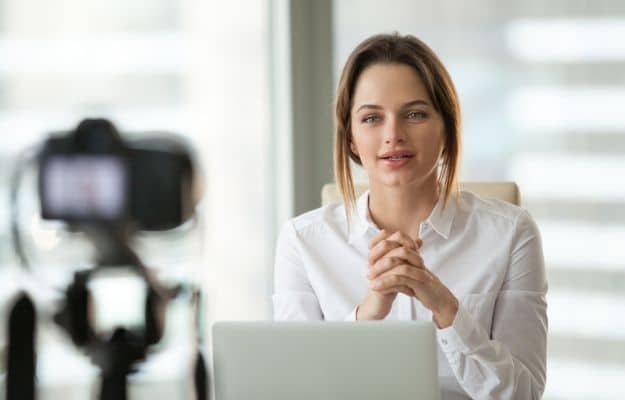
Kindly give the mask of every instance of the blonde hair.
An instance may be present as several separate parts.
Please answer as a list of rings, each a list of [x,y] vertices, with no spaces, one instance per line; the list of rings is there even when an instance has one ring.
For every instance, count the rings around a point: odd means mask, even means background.
[[[360,75],[369,66],[382,63],[403,64],[412,67],[422,80],[435,109],[443,117],[445,136],[441,167],[439,171],[439,185],[443,192],[445,205],[451,194],[457,192],[457,179],[460,160],[461,141],[460,132],[460,113],[459,100],[450,75],[434,52],[422,41],[411,35],[402,36],[396,33],[375,35],[360,43],[350,55],[342,71],[336,94],[335,114],[334,174],[338,189],[344,201],[348,222],[355,207],[356,197],[350,162],[350,160],[362,166],[361,158],[351,151],[351,111],[355,86]]]

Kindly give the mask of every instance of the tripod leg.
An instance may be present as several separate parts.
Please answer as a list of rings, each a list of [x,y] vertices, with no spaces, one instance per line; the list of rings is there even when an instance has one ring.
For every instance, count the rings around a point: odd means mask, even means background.
[[[35,400],[35,342],[36,314],[33,302],[25,293],[22,293],[14,305],[9,317],[8,332],[7,373],[6,400]]]
[[[126,374],[110,374],[112,375],[103,376],[101,381],[100,400],[127,400],[127,378]]]
[[[199,349],[198,351],[194,373],[194,379],[196,391],[196,400],[208,400],[208,373],[205,361],[202,353]]]

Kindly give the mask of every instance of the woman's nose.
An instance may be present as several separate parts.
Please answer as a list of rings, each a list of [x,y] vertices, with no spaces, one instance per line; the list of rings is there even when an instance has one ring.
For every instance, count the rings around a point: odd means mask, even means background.
[[[387,124],[385,128],[384,137],[386,144],[401,143],[405,142],[405,133],[400,123],[394,118],[389,118]]]

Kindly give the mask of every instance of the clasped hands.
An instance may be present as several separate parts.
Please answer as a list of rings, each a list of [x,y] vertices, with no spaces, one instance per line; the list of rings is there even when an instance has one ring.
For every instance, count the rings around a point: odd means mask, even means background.
[[[369,289],[363,301],[357,308],[356,319],[369,320],[382,319],[387,316],[398,293],[402,293],[418,300],[427,308],[432,311],[434,321],[439,328],[446,328],[452,324],[458,309],[458,301],[451,291],[425,266],[419,252],[422,245],[421,239],[413,240],[401,232],[390,232],[383,230],[369,243],[368,270],[367,275],[369,282]]]

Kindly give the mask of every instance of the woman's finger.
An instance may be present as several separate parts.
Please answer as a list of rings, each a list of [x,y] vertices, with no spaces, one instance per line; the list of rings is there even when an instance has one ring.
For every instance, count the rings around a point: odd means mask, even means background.
[[[411,287],[403,285],[398,285],[400,286],[396,286],[381,290],[377,290],[377,288],[375,291],[380,293],[386,295],[394,293],[402,293],[410,297],[415,297],[415,294]]]
[[[396,286],[409,286],[411,287],[416,284],[420,286],[424,284],[428,284],[432,282],[431,276],[425,271],[421,269],[418,269],[406,264],[403,264],[388,271],[377,278],[371,281],[370,285],[372,289],[381,290]]]
[[[390,251],[401,246],[398,242],[386,239],[382,239],[369,251],[368,260],[369,267],[373,266],[377,262],[386,254]]]
[[[386,231],[381,231],[372,241],[373,246],[371,247],[369,252],[368,263],[371,268],[378,260],[391,250],[403,246],[415,250],[417,249],[417,243],[401,232],[396,232],[390,235],[385,235]]]
[[[397,257],[392,257],[384,256],[372,265],[370,267],[367,273],[367,279],[374,279],[381,274],[392,269],[399,265],[405,264],[407,262],[401,258]]]
[[[367,276],[369,279],[373,279],[397,265],[405,263],[411,265],[416,268],[425,269],[424,263],[422,258],[417,251],[401,246],[389,251],[380,259],[370,267]]]
[[[396,242],[403,246],[416,250],[417,249],[415,240],[412,239],[407,235],[399,231],[397,231],[388,237],[387,240],[391,240]]]
[[[385,239],[391,235],[391,233],[383,229],[371,240],[369,244],[369,248],[370,250],[377,245],[380,241]]]

